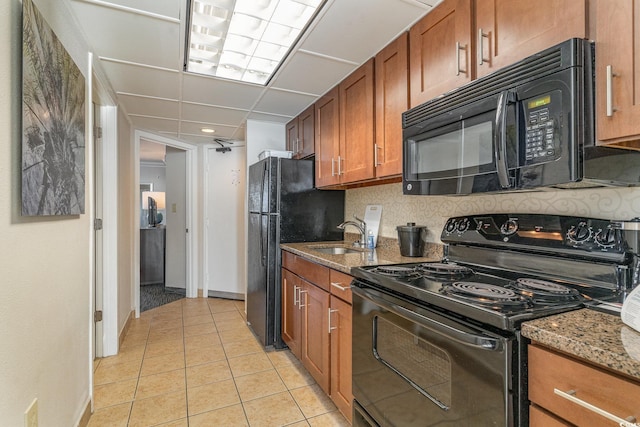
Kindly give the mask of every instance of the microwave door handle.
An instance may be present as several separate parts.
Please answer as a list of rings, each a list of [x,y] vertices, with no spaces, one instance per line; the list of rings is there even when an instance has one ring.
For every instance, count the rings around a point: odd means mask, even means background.
[[[508,174],[507,159],[507,148],[506,125],[507,105],[513,94],[508,91],[504,91],[499,94],[496,110],[495,124],[494,141],[494,153],[499,182],[501,187],[505,189],[510,188],[511,186]]]

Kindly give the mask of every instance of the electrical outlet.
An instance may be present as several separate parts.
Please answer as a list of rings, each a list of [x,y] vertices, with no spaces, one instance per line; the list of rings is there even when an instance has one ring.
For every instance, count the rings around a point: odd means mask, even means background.
[[[38,427],[38,402],[36,397],[27,409],[24,415],[24,427]]]

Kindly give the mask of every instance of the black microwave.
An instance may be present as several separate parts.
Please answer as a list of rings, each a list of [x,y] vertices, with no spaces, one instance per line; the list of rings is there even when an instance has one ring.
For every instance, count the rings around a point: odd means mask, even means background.
[[[440,195],[526,190],[548,187],[590,187],[596,185],[638,185],[638,170],[640,154],[630,151],[596,146],[595,139],[593,43],[580,39],[571,39],[495,72],[407,111],[402,115],[403,133],[403,194]],[[620,163],[629,164],[628,170],[620,170]],[[624,157],[622,163],[612,157]],[[631,176],[618,176],[627,172]]]

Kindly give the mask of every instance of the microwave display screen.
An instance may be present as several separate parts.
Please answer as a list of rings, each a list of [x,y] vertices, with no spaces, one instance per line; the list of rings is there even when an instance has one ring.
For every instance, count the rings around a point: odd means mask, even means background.
[[[546,96],[535,99],[528,101],[528,108],[531,109],[543,106],[549,104],[551,101],[551,97],[550,95],[546,95]]]
[[[493,149],[493,122],[489,120],[484,120],[478,123],[467,126],[466,121],[461,121],[458,126],[443,133],[431,134],[424,134],[413,140],[410,148],[412,163],[410,175],[420,179],[473,174],[493,169],[494,156]]]

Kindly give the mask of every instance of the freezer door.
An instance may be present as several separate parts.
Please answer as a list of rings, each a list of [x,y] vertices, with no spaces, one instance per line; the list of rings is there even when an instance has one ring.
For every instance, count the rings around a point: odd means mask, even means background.
[[[271,178],[271,159],[268,158],[254,164],[249,167],[248,198],[248,212],[269,212],[269,193],[270,187],[269,183]]]

